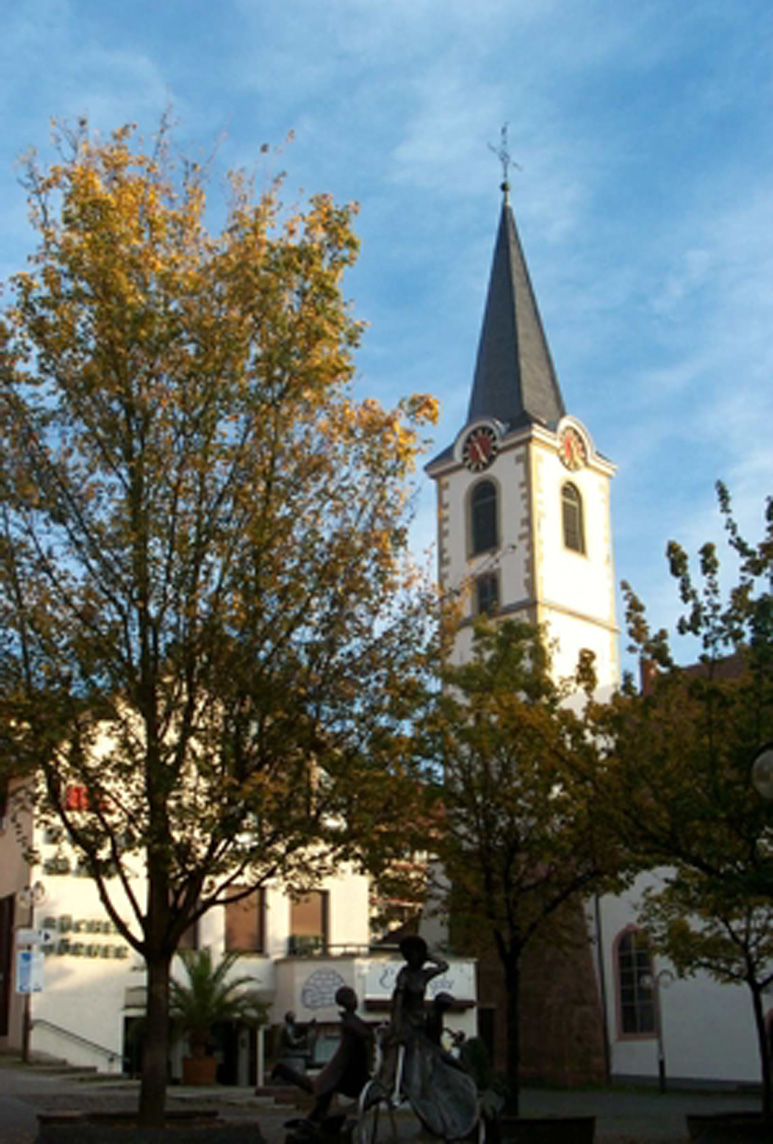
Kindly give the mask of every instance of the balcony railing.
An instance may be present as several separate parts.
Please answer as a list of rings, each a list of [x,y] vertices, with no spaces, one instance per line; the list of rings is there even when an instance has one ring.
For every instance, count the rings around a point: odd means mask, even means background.
[[[287,940],[287,955],[293,957],[363,957],[369,955],[370,949],[369,944],[351,943],[330,944],[322,936],[300,935],[290,935]]]

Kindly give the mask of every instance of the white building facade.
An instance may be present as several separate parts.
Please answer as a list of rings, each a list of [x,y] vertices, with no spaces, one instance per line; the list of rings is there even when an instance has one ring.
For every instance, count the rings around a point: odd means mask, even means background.
[[[0,988],[0,1049],[22,1049],[27,1011],[29,1051],[107,1073],[132,1073],[138,1068],[138,1043],[133,1033],[145,1010],[145,973],[142,959],[116,930],[103,909],[93,881],[77,872],[76,858],[56,832],[35,827],[28,813],[15,823],[10,806],[0,820]],[[396,948],[373,943],[370,930],[371,905],[369,880],[349,866],[344,865],[303,898],[293,899],[280,884],[270,884],[242,900],[211,909],[186,936],[184,944],[194,948],[209,948],[215,961],[231,950],[240,954],[232,975],[251,977],[251,986],[269,1006],[269,1025],[280,1026],[287,1011],[293,1009],[300,1024],[317,1021],[316,1059],[323,1061],[334,1051],[340,1019],[334,995],[342,984],[355,988],[363,1017],[377,1025],[388,1019],[392,985],[402,960]],[[243,1026],[218,1029],[218,1077],[224,1084],[262,1084],[271,1038]],[[471,1035],[475,1032],[475,972],[471,960],[453,959],[446,974],[433,981],[429,996],[442,989],[453,994],[457,1004],[446,1020],[449,1028]],[[41,861],[30,867],[22,856],[21,835],[36,846]],[[172,1054],[172,1077],[179,1080],[185,1044],[176,1044]],[[187,978],[177,957],[171,971],[182,983]],[[143,880],[138,874],[136,892],[141,895]]]

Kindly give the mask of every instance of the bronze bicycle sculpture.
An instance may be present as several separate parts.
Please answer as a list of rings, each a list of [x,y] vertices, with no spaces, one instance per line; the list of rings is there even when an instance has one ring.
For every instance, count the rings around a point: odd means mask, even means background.
[[[448,971],[448,965],[443,959],[429,952],[425,941],[417,936],[409,936],[399,944],[405,963],[398,973],[392,1000],[390,1024],[380,1038],[381,1058],[374,1076],[363,1088],[359,1102],[358,1128],[359,1144],[373,1144],[378,1133],[381,1116],[384,1112],[392,1118],[394,1131],[394,1112],[401,1107],[409,1107],[428,1131],[447,1141],[461,1140],[477,1130],[483,1136],[483,1125],[477,1088],[474,1081],[457,1061],[443,1050],[438,1033],[431,1021],[429,1028],[425,1008],[425,996],[428,983],[435,977]]]

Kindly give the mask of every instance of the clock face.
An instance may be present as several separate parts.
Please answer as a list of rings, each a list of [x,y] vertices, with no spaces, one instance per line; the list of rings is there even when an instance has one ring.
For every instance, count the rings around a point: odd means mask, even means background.
[[[587,462],[586,448],[583,439],[574,427],[568,426],[562,431],[559,443],[559,454],[562,462],[570,470],[577,470],[584,466]]]
[[[488,467],[494,459],[498,450],[497,434],[494,429],[489,426],[479,426],[471,431],[466,438],[462,448],[462,459],[467,468],[474,472],[478,472]]]

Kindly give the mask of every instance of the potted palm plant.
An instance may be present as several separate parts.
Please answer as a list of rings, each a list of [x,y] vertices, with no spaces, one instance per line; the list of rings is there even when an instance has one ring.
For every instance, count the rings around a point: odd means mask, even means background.
[[[217,1063],[211,1052],[213,1045],[213,1029],[216,1024],[232,1021],[256,1026],[266,1020],[266,1006],[249,987],[253,984],[253,979],[247,975],[230,979],[229,974],[240,954],[228,953],[214,966],[209,948],[198,950],[180,950],[179,955],[187,976],[187,984],[172,978],[170,985],[170,1011],[174,1036],[187,1038],[190,1055],[183,1059],[183,1083],[187,1085],[205,1085],[214,1083]]]

